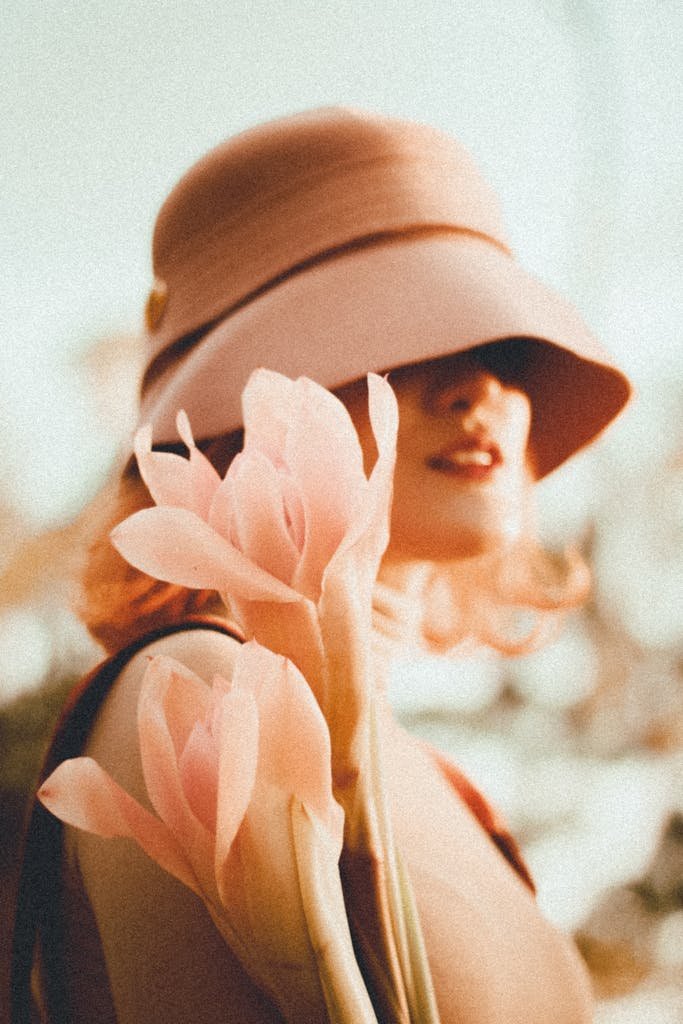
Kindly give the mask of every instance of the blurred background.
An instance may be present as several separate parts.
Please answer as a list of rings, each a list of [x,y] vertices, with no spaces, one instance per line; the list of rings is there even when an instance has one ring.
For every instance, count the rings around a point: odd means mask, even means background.
[[[149,246],[154,215],[170,187],[194,160],[227,135],[266,118],[321,104],[355,105],[428,122],[452,132],[466,144],[501,195],[519,260],[572,299],[637,384],[638,398],[604,441],[541,486],[542,525],[549,544],[578,543],[594,569],[594,596],[542,653],[503,662],[488,656],[445,662],[426,659],[397,666],[391,695],[406,723],[449,751],[505,812],[522,841],[547,914],[574,935],[595,979],[598,1024],[665,1024],[683,1019],[683,375],[679,332],[682,259],[680,127],[683,10],[678,3],[611,0],[458,0],[235,2],[6,0],[2,40],[0,359],[0,941],[6,943],[21,816],[51,724],[68,685],[100,657],[70,609],[87,506],[130,442],[140,361],[138,334],[150,279]]]

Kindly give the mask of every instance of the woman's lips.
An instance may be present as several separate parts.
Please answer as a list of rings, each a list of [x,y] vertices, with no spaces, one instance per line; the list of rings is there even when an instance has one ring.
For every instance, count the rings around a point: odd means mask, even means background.
[[[426,460],[426,464],[429,468],[463,480],[480,481],[488,479],[502,462],[502,454],[497,445],[476,440],[459,442],[444,448]]]

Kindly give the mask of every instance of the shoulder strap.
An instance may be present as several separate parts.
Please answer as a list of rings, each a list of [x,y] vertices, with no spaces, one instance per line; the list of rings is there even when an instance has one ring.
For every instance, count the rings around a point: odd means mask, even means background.
[[[446,757],[428,744],[423,743],[423,748],[432,759],[446,780],[465,803],[499,850],[532,892],[536,891],[534,883],[517,844],[502,818],[488,802],[484,796],[456,766]]]
[[[40,961],[50,1018],[65,1024],[70,1020],[63,962],[62,922],[60,908],[62,838],[62,823],[52,815],[34,798],[30,808],[24,840],[22,865],[17,894],[10,981],[12,1024],[30,1024],[34,1019],[31,1008],[31,977],[37,942],[40,937]],[[220,619],[196,618],[172,625],[141,637],[99,665],[78,684],[71,693],[61,715],[40,772],[39,784],[64,760],[81,755],[99,709],[118,676],[133,656],[154,640],[185,630],[211,629],[230,635],[235,635]]]

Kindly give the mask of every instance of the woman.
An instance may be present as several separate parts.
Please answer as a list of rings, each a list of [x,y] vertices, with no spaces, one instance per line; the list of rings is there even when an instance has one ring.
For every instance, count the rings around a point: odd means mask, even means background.
[[[177,446],[176,412],[183,407],[207,453],[221,473],[239,448],[240,396],[249,373],[260,364],[293,377],[303,374],[338,392],[353,418],[369,465],[375,457],[363,381],[368,370],[391,372],[400,418],[390,543],[384,560],[378,621],[396,638],[448,643],[472,633],[490,640],[490,617],[473,616],[483,578],[469,569],[487,560],[516,569],[503,605],[537,567],[538,551],[533,542],[533,484],[602,431],[628,398],[628,386],[569,306],[519,267],[510,254],[495,198],[465,152],[452,140],[424,126],[343,110],[324,110],[274,122],[236,137],[207,156],[184,177],[161,209],[154,235],[155,284],[146,310],[150,353],[142,387],[142,421],[153,422],[155,443]],[[538,914],[523,864],[489,808],[458,772],[404,733],[385,706],[380,723],[396,838],[413,880],[442,1022],[588,1022],[591,1002],[586,979],[572,947]],[[281,1019],[218,936],[202,906],[134,848],[67,829],[64,835],[63,916],[45,915],[61,931],[58,943],[42,942],[52,1002],[67,1000],[73,1020],[248,1022],[268,1023]],[[136,641],[87,687],[76,712],[68,716],[53,761],[82,750],[96,758],[134,796],[145,801],[135,727],[137,696],[149,655],[165,652],[208,679],[230,658],[236,640],[215,628],[191,628],[190,617],[198,611],[219,613],[214,596],[156,583],[120,562],[105,539],[111,526],[148,501],[134,466],[129,466],[86,572],[86,623],[111,651]],[[61,991],[49,956],[59,946]],[[446,581],[448,623],[439,595],[439,581]],[[559,606],[571,598],[548,599],[547,592],[535,603]],[[47,888],[43,900],[54,907],[55,892]]]

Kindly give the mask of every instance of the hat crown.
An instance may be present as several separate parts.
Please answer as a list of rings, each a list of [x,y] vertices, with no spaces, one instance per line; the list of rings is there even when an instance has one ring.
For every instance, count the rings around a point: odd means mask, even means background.
[[[435,129],[411,122],[343,108],[325,108],[273,121],[235,136],[210,152],[181,179],[162,207],[154,230],[153,265],[156,278],[164,282],[167,293],[163,314],[150,324],[153,356],[170,343],[228,313],[252,294],[297,266],[338,247],[371,236],[432,227],[474,232],[507,249],[507,240],[497,199],[461,143]]]

